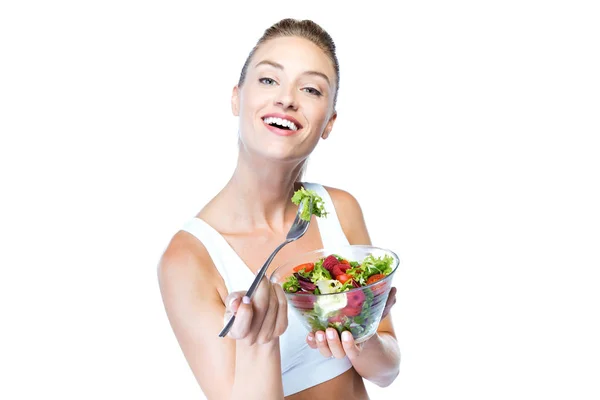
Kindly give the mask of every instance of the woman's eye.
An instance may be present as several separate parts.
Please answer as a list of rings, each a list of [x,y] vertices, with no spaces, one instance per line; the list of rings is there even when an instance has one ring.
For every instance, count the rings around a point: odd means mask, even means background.
[[[321,96],[322,94],[321,92],[316,89],[309,87],[302,89],[304,90],[310,94],[318,96]]]
[[[261,78],[260,77],[259,82],[267,85],[272,85],[276,83],[275,80],[274,80],[270,78]]]

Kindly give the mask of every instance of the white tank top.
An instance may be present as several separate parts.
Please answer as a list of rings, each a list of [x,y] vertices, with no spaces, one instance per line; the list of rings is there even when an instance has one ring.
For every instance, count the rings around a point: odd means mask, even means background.
[[[329,380],[343,373],[352,367],[348,358],[338,359],[334,358],[328,359],[322,356],[318,350],[311,349],[306,343],[307,330],[293,310],[288,307],[288,328],[280,338],[282,376],[284,395],[288,396]],[[255,276],[229,244],[222,235],[200,218],[193,218],[181,227],[202,242],[226,285],[228,292],[237,291],[246,291],[250,286]],[[340,225],[334,206],[328,193],[322,185],[311,183],[301,183],[308,190],[313,190],[323,199],[325,209],[328,213],[326,218],[315,218],[325,248],[334,248],[348,245],[349,243]]]

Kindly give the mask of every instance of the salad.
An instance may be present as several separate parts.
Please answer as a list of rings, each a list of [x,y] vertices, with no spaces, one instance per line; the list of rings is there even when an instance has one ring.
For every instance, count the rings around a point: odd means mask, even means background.
[[[323,199],[314,191],[305,189],[304,187],[300,187],[302,188],[295,192],[291,200],[295,204],[299,206],[302,202],[304,205],[300,218],[306,221],[310,221],[312,215],[319,217],[326,217],[328,213],[325,211]],[[312,197],[312,206],[309,208],[307,205]]]
[[[379,284],[374,284],[383,279],[393,272],[392,267],[394,260],[389,254],[377,258],[371,254],[367,255],[361,262],[353,261],[336,254],[331,254],[326,257],[322,257],[318,261],[301,264],[294,267],[292,275],[288,276],[282,285],[285,292],[291,294],[304,294],[308,296],[294,296],[291,300],[297,310],[303,314],[314,331],[324,330],[328,327],[335,328],[340,334],[345,330],[351,331],[354,337],[360,336],[367,331],[374,329],[373,325],[378,319],[377,313],[382,311],[387,296],[381,296],[388,291],[391,284],[388,280]],[[362,290],[355,290],[345,293],[353,289],[364,287],[369,285],[373,285]],[[309,296],[326,294],[328,296]]]

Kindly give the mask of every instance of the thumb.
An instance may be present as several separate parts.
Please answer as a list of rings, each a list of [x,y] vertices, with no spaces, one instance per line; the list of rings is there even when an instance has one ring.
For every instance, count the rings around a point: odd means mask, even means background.
[[[225,307],[224,321],[227,322],[231,316],[236,314],[242,301],[242,299],[246,292],[238,291],[236,292],[232,292],[228,294],[224,301]]]

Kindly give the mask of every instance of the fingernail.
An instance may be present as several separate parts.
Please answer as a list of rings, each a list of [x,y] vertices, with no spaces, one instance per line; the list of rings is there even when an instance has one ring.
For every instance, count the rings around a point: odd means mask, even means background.
[[[335,337],[334,332],[332,330],[328,330],[326,334],[327,334],[328,339],[333,340]]]
[[[342,340],[347,342],[351,340],[352,336],[350,332],[348,331],[344,331],[342,334]]]
[[[312,342],[314,339],[313,335],[309,335],[308,338],[308,340]]]
[[[318,333],[317,336],[318,341],[323,342],[324,340],[324,335],[322,333]]]
[[[244,296],[242,300],[244,304],[250,304],[250,298],[248,296]]]

